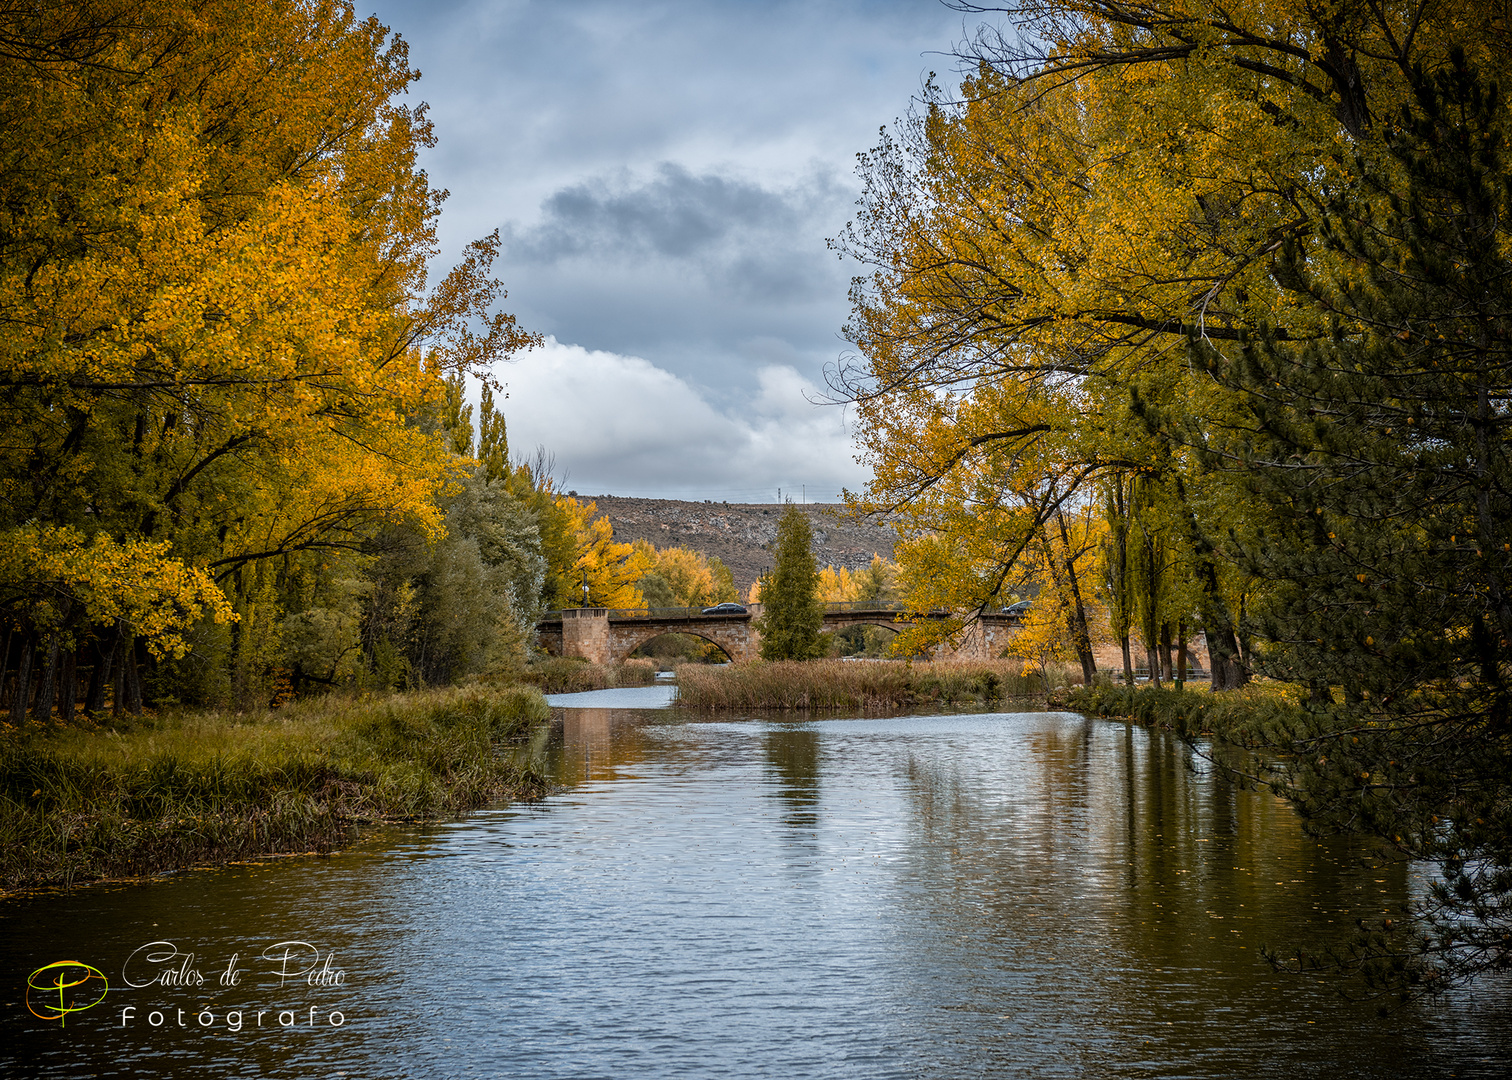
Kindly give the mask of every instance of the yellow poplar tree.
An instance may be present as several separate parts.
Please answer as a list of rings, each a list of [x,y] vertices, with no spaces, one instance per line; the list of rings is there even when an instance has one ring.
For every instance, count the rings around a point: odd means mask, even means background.
[[[702,607],[738,599],[731,572],[720,559],[680,546],[658,549],[645,540],[637,540],[634,546],[649,568],[646,576],[641,579],[641,584],[646,593],[646,601],[655,605],[650,596],[652,589],[664,590],[670,606]]]
[[[611,522],[605,517],[597,517],[596,503],[580,503],[576,498],[561,496],[556,499],[556,506],[570,520],[573,545],[573,559],[570,571],[565,577],[566,592],[577,590],[575,597],[565,605],[630,609],[644,606],[644,597],[637,584],[651,567],[650,558],[633,544],[614,542]],[[581,586],[587,582],[586,598]]]
[[[0,536],[24,545],[30,523],[45,523],[87,552],[100,542],[140,546],[147,573],[170,576],[190,568],[224,583],[248,564],[311,552],[354,551],[383,523],[409,520],[437,533],[436,493],[457,477],[457,460],[419,422],[443,401],[445,375],[480,370],[532,339],[490,308],[501,292],[487,274],[497,237],[474,243],[461,264],[432,289],[425,280],[440,200],[415,160],[433,136],[424,110],[398,101],[414,80],[403,42],[338,0],[147,0],[137,4],[43,5],[0,12],[7,48],[0,60],[0,235],[0,428]],[[35,600],[19,598],[7,607],[8,620],[30,636]],[[95,617],[86,602],[71,617],[85,633]],[[71,595],[89,590],[59,578],[48,585]],[[225,618],[225,608],[164,608]],[[152,623],[120,624],[135,641]]]
[[[857,405],[861,446],[876,479],[854,502],[859,510],[895,512],[906,541],[899,559],[916,597],[967,612],[993,602],[1038,531],[1105,472],[1158,469],[1169,482],[1198,585],[1218,689],[1242,683],[1236,629],[1217,551],[1236,492],[1173,443],[1169,415],[1197,414],[1216,424],[1243,420],[1234,394],[1186,362],[1189,340],[1236,341],[1261,322],[1289,341],[1326,333],[1327,314],[1300,305],[1269,274],[1274,253],[1293,242],[1318,269],[1338,261],[1315,234],[1321,207],[1357,180],[1361,163],[1383,170],[1382,122],[1409,99],[1412,65],[1441,63],[1458,42],[1491,74],[1505,72],[1512,50],[1495,4],[1320,5],[1289,0],[1233,7],[1182,0],[1046,0],[1011,9],[1012,32],[978,39],[979,66],[955,96],[929,88],[923,106],[862,160],[862,212],[835,244],[872,267],[853,289],[856,363],[837,373],[837,387]]]

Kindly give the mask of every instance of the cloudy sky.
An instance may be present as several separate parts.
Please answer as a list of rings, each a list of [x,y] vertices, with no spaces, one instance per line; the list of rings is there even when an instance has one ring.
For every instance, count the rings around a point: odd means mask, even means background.
[[[497,372],[510,392],[505,408],[513,454],[545,446],[566,486],[583,493],[773,501],[778,489],[827,501],[864,484],[842,407],[810,404],[842,351],[849,278],[857,271],[825,248],[852,215],[858,191],[854,156],[876,144],[878,129],[906,111],[928,72],[953,73],[950,51],[970,27],[938,0],[425,0],[358,0],[407,41],[422,78],[413,96],[429,103],[439,141],[423,160],[434,185],[451,190],[441,218],[439,271],[450,265],[467,242],[498,228],[505,242],[497,273],[511,294],[503,306],[548,342]]]

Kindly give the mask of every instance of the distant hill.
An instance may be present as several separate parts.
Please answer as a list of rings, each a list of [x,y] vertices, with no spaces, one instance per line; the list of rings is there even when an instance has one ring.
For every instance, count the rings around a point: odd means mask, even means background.
[[[605,495],[577,497],[596,504],[599,517],[608,517],[619,543],[645,539],[658,548],[682,546],[722,560],[731,570],[737,585],[744,590],[772,565],[771,547],[775,539],[777,524],[785,508],[776,504],[739,504],[632,498]],[[809,504],[798,507],[810,516],[817,564],[857,569],[868,565],[875,553],[889,560],[893,557],[894,533],[890,525],[840,519],[840,504]]]

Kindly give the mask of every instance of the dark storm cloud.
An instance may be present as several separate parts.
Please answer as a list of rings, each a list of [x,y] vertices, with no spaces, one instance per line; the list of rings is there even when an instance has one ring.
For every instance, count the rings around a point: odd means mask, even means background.
[[[443,263],[470,241],[499,227],[509,241],[498,273],[523,324],[567,342],[641,356],[726,393],[751,393],[774,351],[814,376],[843,349],[836,335],[848,316],[847,287],[852,272],[824,247],[850,217],[858,191],[853,155],[875,144],[878,129],[906,110],[926,73],[954,67],[945,51],[962,37],[961,16],[935,0],[481,0],[447,4],[376,0],[379,15],[410,42],[412,62],[425,73],[414,94],[430,102],[439,143],[424,160],[435,181],[452,191],[439,225]]]
[[[601,179],[572,185],[550,196],[543,205],[545,221],[530,232],[524,246],[529,256],[544,261],[589,250],[639,254],[648,251],[671,257],[690,257],[720,245],[734,232],[749,230],[763,231],[792,224],[796,213],[781,197],[750,182],[713,175],[696,176],[680,165],[662,162],[651,182],[636,186],[615,185]]]
[[[586,262],[604,272],[609,261],[636,268],[644,280],[648,259],[660,265],[679,284],[668,286],[685,292],[691,274],[749,300],[766,303],[790,301],[811,294],[816,287],[832,284],[829,263],[815,237],[843,206],[849,192],[819,177],[785,190],[772,190],[750,180],[705,173],[698,176],[676,163],[661,163],[648,181],[637,183],[623,174],[615,178],[596,178],[568,186],[544,200],[540,222],[528,228],[510,223],[504,231],[506,261],[525,269],[537,270],[570,261]]]

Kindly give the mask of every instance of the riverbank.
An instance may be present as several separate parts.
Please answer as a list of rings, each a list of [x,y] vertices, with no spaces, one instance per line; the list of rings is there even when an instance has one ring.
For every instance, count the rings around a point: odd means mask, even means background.
[[[1263,736],[1281,727],[1296,729],[1302,725],[1302,713],[1295,688],[1281,683],[1264,683],[1213,695],[1204,685],[1186,688],[1112,685],[1100,686],[1068,686],[1053,692],[1050,703],[1093,717],[1127,719],[1189,738],[1220,733],[1227,741],[1242,745],[1263,742]]]
[[[545,785],[521,755],[499,752],[510,745],[522,746],[550,713],[541,694],[531,687],[446,689],[363,699],[331,698],[297,702],[275,712],[254,714],[184,713],[138,719],[128,727],[5,730],[0,737],[0,891],[130,877],[280,853],[325,852],[352,840],[360,823],[453,816],[501,799],[537,796]]]
[[[678,670],[679,704],[688,708],[715,710],[769,709],[793,710],[890,709],[912,706],[982,703],[1041,695],[1047,691],[1042,678],[1022,675],[1022,661],[939,661],[933,662],[820,660],[816,661],[743,663],[720,666],[682,665]],[[1058,686],[1067,673],[1052,669],[1049,682]]]

